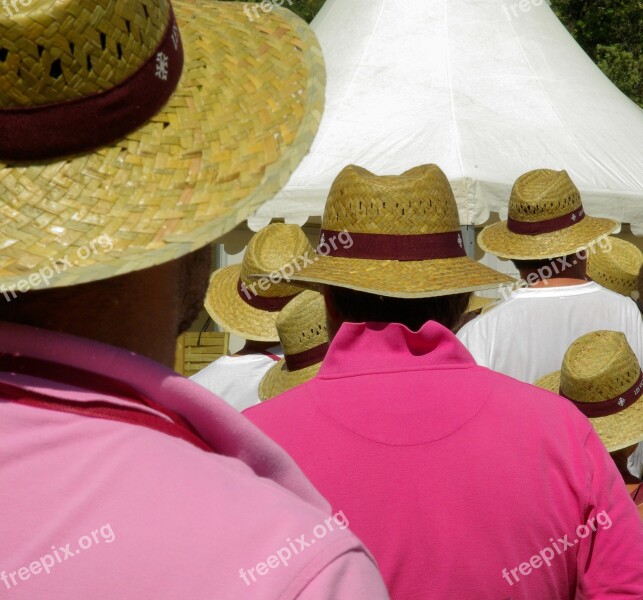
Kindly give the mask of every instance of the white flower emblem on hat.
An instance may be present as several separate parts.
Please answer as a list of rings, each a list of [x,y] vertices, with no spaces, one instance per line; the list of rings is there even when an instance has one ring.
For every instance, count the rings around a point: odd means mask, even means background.
[[[463,246],[463,242],[461,234],[458,234],[458,243],[461,249]]]
[[[577,218],[575,212],[571,217],[572,221],[575,221]]]
[[[625,399],[622,397],[621,396],[617,402],[618,405],[622,407],[625,403]]]
[[[326,234],[322,233],[320,239],[319,245],[321,246],[321,245],[325,244],[325,235]]]
[[[156,56],[156,69],[155,76],[163,81],[167,81],[168,77],[169,63],[169,58],[166,54],[162,52],[158,52]]]

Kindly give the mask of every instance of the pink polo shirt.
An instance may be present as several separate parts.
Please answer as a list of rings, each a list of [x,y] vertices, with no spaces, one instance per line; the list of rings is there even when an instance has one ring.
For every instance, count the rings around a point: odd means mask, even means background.
[[[333,512],[296,467],[289,457],[236,411],[194,383],[153,362],[128,352],[86,340],[0,323],[0,352],[48,366],[52,378],[44,378],[41,371],[11,373],[7,356],[0,372],[0,599],[57,600],[76,598],[96,600],[317,599],[357,598],[365,600],[388,598],[374,563],[351,531],[343,514]],[[141,425],[31,406],[21,401],[64,401],[72,412],[84,406],[100,406],[105,412],[131,408],[129,398],[106,394],[97,377],[113,378],[164,408],[138,409],[163,421],[165,408],[185,417],[214,452],[209,452],[188,441]],[[71,367],[79,377],[69,377]]]
[[[415,333],[398,324],[344,324],[336,336],[316,378],[264,404],[248,409],[244,414],[286,449],[336,510],[342,510],[379,565],[392,598],[400,600],[455,599],[487,600],[643,599],[643,524],[616,468],[587,419],[572,404],[558,396],[479,366],[452,333],[433,321]]]

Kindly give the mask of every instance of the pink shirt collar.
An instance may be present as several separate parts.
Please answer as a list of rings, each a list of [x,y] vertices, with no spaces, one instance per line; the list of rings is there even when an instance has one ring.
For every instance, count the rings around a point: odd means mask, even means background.
[[[23,355],[75,367],[91,373],[117,378],[159,404],[181,415],[192,423],[201,436],[218,454],[236,458],[244,462],[259,476],[271,479],[323,510],[327,510],[327,504],[284,451],[230,406],[203,388],[152,360],[128,351],[86,339],[14,324],[0,323],[0,351]],[[64,396],[68,400],[81,402],[96,399],[96,391],[78,387],[71,381],[62,383],[21,375],[0,373],[0,378],[8,383],[53,398]]]
[[[418,332],[413,332],[404,325],[392,323],[344,323],[334,338],[318,375],[322,379],[331,379],[364,374],[444,368],[468,368],[476,365],[471,355],[450,330],[436,322],[430,320]]]

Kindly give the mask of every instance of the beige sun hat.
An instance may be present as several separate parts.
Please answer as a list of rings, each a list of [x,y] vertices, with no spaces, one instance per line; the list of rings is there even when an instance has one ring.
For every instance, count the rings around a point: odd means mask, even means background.
[[[618,225],[613,220],[591,217],[585,214],[579,192],[566,171],[540,169],[525,173],[517,179],[512,189],[509,202],[508,219],[485,227],[476,239],[481,249],[499,257],[509,259],[532,260],[551,258],[572,254],[586,247],[595,240],[614,231]]]
[[[314,251],[302,229],[298,225],[275,223],[267,226],[253,236],[248,245],[241,264],[233,265],[215,271],[211,277],[205,300],[205,308],[214,321],[227,331],[249,340],[279,342],[276,322],[280,312],[303,288],[286,283],[287,274],[314,255]],[[253,278],[249,275],[257,272],[265,273],[271,276],[260,279]]]
[[[456,203],[449,181],[437,165],[425,165],[414,168],[398,176],[378,176],[360,167],[350,165],[342,170],[333,183],[325,208],[317,260],[292,276],[294,280],[342,287],[385,296],[415,298],[445,295],[477,290],[492,289],[514,281],[508,277],[468,258],[464,249]]]
[[[639,272],[643,264],[643,254],[639,248],[631,243],[609,235],[610,249],[605,250],[597,249],[589,253],[587,261],[587,273],[590,278],[604,287],[621,294],[630,297],[633,292],[637,291],[637,281]]]
[[[284,351],[284,358],[271,367],[259,384],[259,397],[262,401],[270,399],[313,378],[319,370],[329,344],[327,331],[325,302],[322,295],[307,289],[290,302],[281,312],[276,322],[279,338]]]
[[[483,297],[476,294],[472,294],[469,303],[465,312],[474,312],[480,310],[483,312],[492,305],[494,305],[500,298],[493,298]]]
[[[290,11],[276,7],[254,24],[247,17],[242,3],[207,0],[178,0],[147,2],[140,0],[33,0],[8,4],[0,13],[0,282],[10,288],[24,282],[30,275],[61,265],[49,286],[66,286],[111,277],[173,260],[208,244],[237,225],[281,188],[311,145],[321,117],[324,99],[325,72],[321,51],[312,30]],[[110,240],[108,253],[95,242]]]
[[[623,333],[602,330],[586,334],[572,343],[565,354],[561,371],[554,372],[539,379],[535,385],[560,394],[572,401],[587,416],[610,453],[643,441],[643,375],[637,359]]]

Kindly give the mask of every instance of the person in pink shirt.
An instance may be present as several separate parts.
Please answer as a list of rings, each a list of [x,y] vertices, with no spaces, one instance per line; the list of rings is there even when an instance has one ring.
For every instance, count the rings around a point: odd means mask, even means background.
[[[496,599],[501,600],[636,599],[643,597],[643,527],[619,473],[588,420],[571,403],[545,391],[477,365],[451,331],[467,306],[471,290],[491,288],[502,282],[503,278],[464,256],[457,209],[448,180],[436,166],[428,164],[397,176],[377,176],[353,165],[344,169],[333,183],[325,209],[317,261],[292,277],[297,280],[323,286],[332,342],[316,378],[243,413],[287,450],[336,511],[340,509],[377,560],[392,598],[400,600],[455,598],[462,600]],[[326,248],[335,231],[344,231],[352,237],[351,248]]]
[[[284,183],[313,140],[323,105],[324,72],[319,47],[309,28],[287,10],[276,8],[258,27],[248,24],[241,4],[204,1],[149,2],[94,0],[64,0],[54,3],[24,3],[19,15],[0,15],[0,111],[0,597],[18,600],[152,600],[284,600],[387,599],[388,595],[373,559],[350,530],[345,514],[331,509],[286,453],[226,403],[172,371],[177,335],[189,326],[202,304],[210,271],[211,241],[234,227]]]

